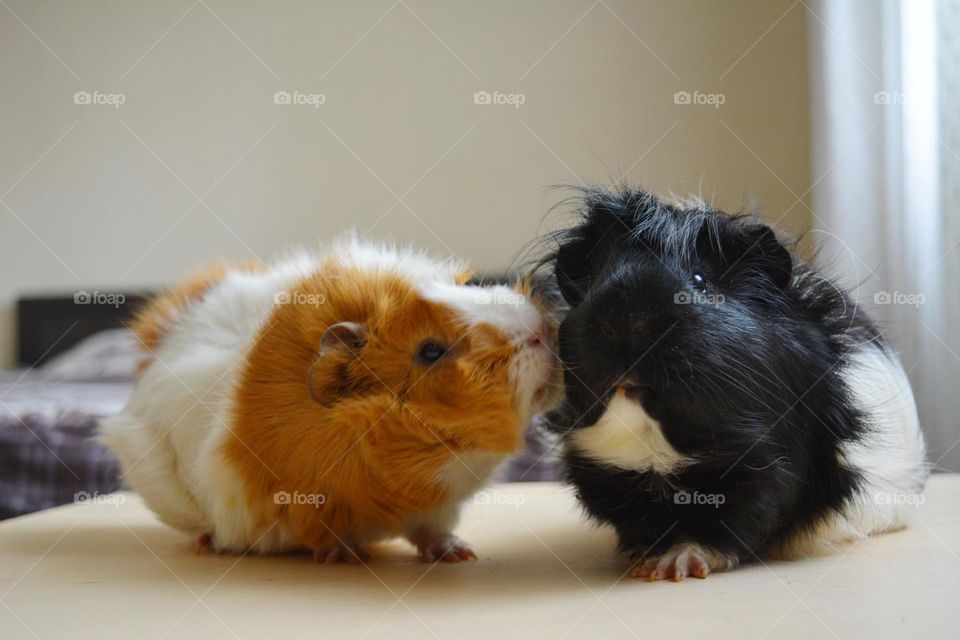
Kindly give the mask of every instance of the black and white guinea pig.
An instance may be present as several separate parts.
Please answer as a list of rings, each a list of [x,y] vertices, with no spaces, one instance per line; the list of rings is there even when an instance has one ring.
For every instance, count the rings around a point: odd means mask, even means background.
[[[698,202],[684,206],[665,203],[641,189],[612,190],[586,189],[581,200],[581,223],[559,234],[557,249],[547,258],[570,310],[560,328],[559,347],[565,370],[565,395],[559,407],[547,416],[552,429],[563,434],[565,473],[589,515],[616,528],[621,550],[633,554],[632,575],[649,579],[699,577],[760,557],[793,557],[821,552],[847,541],[905,526],[929,472],[911,388],[896,355],[872,321],[834,284],[784,248],[773,231],[753,216],[730,216]]]

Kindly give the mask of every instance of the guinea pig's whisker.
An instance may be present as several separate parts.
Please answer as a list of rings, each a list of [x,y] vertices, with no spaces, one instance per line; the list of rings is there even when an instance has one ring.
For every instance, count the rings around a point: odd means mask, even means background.
[[[768,409],[772,409],[767,402],[742,382],[733,374],[728,374],[720,369],[709,372],[707,379],[711,379],[715,383],[726,383],[740,391]],[[718,387],[717,392],[722,394],[722,390]],[[715,376],[712,378],[709,376]]]

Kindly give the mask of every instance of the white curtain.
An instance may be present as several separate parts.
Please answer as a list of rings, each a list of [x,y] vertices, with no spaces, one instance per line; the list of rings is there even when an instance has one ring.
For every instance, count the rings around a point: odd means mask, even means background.
[[[809,4],[811,110],[814,237],[823,248],[820,255],[834,275],[856,290],[855,296],[883,326],[899,352],[912,382],[932,459],[939,470],[960,471],[960,251],[960,53],[960,0],[819,0]]]

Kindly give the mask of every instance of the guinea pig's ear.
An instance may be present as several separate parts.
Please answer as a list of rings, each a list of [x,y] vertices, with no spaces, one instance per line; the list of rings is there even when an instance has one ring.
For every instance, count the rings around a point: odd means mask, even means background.
[[[598,275],[602,273],[611,255],[616,249],[620,240],[630,233],[630,228],[624,220],[605,211],[592,211],[586,222],[568,231],[556,253],[554,267],[558,287],[561,294],[568,304],[575,306],[581,303]]]
[[[330,407],[345,390],[350,388],[347,365],[354,355],[362,348],[365,338],[365,331],[362,325],[352,322],[341,322],[328,326],[320,340],[319,351],[309,369],[308,380],[309,391],[313,400],[319,404]]]
[[[591,266],[587,254],[587,249],[585,240],[576,241],[562,244],[556,255],[554,269],[558,288],[565,301],[572,306],[578,305],[584,298],[590,286],[591,276]]]
[[[332,350],[340,350],[345,349],[352,352],[358,350],[363,344],[365,336],[365,329],[358,323],[344,321],[329,326],[324,332],[321,338],[320,349],[321,356]]]
[[[747,234],[744,261],[767,274],[772,282],[780,289],[784,289],[789,283],[792,275],[793,263],[790,253],[778,240],[774,231],[768,226],[764,224],[756,224],[746,228]]]

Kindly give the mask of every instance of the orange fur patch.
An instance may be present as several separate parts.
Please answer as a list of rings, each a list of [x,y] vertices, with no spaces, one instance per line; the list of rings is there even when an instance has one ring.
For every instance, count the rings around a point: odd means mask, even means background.
[[[362,543],[395,533],[406,517],[444,505],[448,498],[438,477],[454,456],[468,451],[511,452],[519,445],[520,424],[507,367],[516,349],[491,326],[466,326],[450,309],[423,299],[400,276],[371,275],[330,262],[298,285],[299,298],[322,303],[278,305],[249,353],[235,397],[231,433],[224,444],[224,453],[246,483],[249,506],[263,527],[276,522],[305,547],[324,548],[341,540]],[[365,343],[355,354],[344,348],[319,354],[320,341],[326,327],[344,321],[359,323],[366,329]],[[448,354],[431,366],[417,360],[420,345],[429,338],[449,348]],[[323,495],[323,504],[275,504],[276,492]]]

